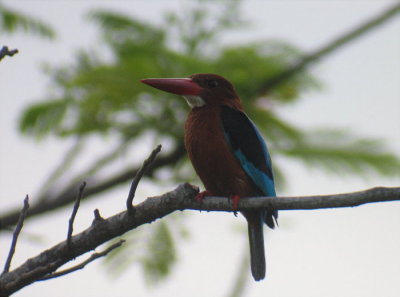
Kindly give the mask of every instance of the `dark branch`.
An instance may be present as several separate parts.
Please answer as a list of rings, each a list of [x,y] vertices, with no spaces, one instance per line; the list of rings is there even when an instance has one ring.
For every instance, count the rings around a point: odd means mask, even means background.
[[[131,216],[125,211],[97,223],[77,235],[72,236],[71,241],[71,249],[66,249],[67,245],[66,240],[41,253],[37,256],[30,259],[14,270],[0,276],[0,296],[7,296],[36,281],[55,271],[62,265],[110,240],[123,234],[126,232],[146,223],[149,223],[170,213],[176,210],[173,204],[169,204],[168,201],[172,201],[176,198],[181,197],[178,200],[192,199],[197,192],[192,186],[186,184],[179,187],[175,190],[158,197],[150,198],[136,206],[136,211],[135,216]],[[159,202],[163,203],[167,202],[167,205],[160,205]]]
[[[31,206],[27,218],[38,215],[41,215],[46,212],[55,210],[73,202],[76,196],[76,184],[70,186],[60,194],[56,195],[50,199],[40,197],[35,201],[42,201]],[[117,174],[110,178],[91,182],[85,190],[85,195],[82,200],[93,198],[97,194],[131,180],[133,175],[134,177],[140,169],[138,168],[133,168]],[[158,157],[149,167],[144,175],[145,176],[151,177],[157,169],[174,164],[184,156],[185,150],[183,145],[180,145],[170,153],[166,155]],[[16,223],[19,216],[19,210],[13,210],[8,213],[2,214],[0,217],[0,231],[4,230],[8,230],[8,227]]]
[[[9,270],[13,256],[15,252],[17,242],[20,232],[22,229],[24,220],[26,216],[27,212],[29,208],[29,198],[27,194],[24,200],[24,204],[22,209],[20,215],[17,225],[13,234],[12,241],[10,249],[4,268],[3,273],[5,273],[9,272]]]
[[[73,231],[73,226],[76,215],[79,208],[81,199],[83,194],[84,188],[86,187],[86,183],[85,181],[80,185],[78,194],[77,194],[73,209],[71,216],[69,220],[68,230],[67,235],[67,246],[69,250],[71,247],[71,238]]]
[[[71,250],[66,249],[67,243],[64,241],[30,259],[14,270],[0,275],[0,296],[7,296],[36,281],[54,272],[61,266],[79,256],[94,249],[104,243],[144,224],[152,222],[165,216],[175,211],[188,209],[197,210],[222,211],[233,211],[232,206],[228,198],[214,197],[207,197],[200,203],[196,201],[195,196],[198,192],[197,188],[189,184],[183,184],[174,190],[157,197],[152,197],[135,206],[135,215],[131,216],[125,211],[98,222],[87,229],[71,238]],[[314,209],[340,207],[351,207],[367,203],[400,200],[400,188],[389,188],[379,187],[363,191],[345,194],[301,197],[267,197],[243,198],[239,203],[238,210],[247,210],[259,208],[267,208],[284,210],[295,209]]]
[[[162,146],[158,145],[151,153],[149,157],[144,161],[142,166],[137,173],[134,178],[132,182],[131,186],[126,203],[127,207],[128,213],[132,215],[134,212],[134,208],[132,204],[135,194],[137,187],[142,177],[147,170],[149,166],[153,163],[157,155],[161,150]]]
[[[6,46],[3,46],[0,50],[0,61],[6,56],[12,56],[18,53],[18,49],[8,50],[10,49]]]
[[[64,270],[57,272],[52,273],[38,280],[38,281],[42,281],[51,279],[59,277],[82,269],[88,264],[101,257],[104,257],[113,250],[121,246],[125,241],[123,239],[118,242],[114,244],[113,244],[103,251],[98,253],[94,253],[86,260],[79,264]]]
[[[104,219],[101,215],[98,209],[95,209],[94,212],[94,219],[92,223],[93,224],[95,224],[100,222],[104,220]]]
[[[376,17],[365,22],[336,39],[333,40],[321,48],[301,58],[295,63],[282,72],[268,80],[263,84],[259,92],[260,94],[264,94],[275,87],[296,75],[310,65],[318,61],[339,48],[360,37],[364,34],[372,29],[376,28],[390,19],[400,12],[400,4],[396,4],[390,7],[386,10],[378,15]]]

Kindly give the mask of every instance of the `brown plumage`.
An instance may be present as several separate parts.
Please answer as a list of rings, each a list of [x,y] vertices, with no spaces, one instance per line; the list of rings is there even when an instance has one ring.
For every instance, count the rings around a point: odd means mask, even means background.
[[[271,163],[266,145],[253,124],[244,113],[240,99],[231,83],[221,76],[213,74],[196,74],[184,79],[147,79],[141,81],[159,89],[184,96],[191,108],[185,126],[185,146],[196,173],[204,184],[206,191],[199,194],[201,198],[206,194],[215,196],[234,197],[275,196]],[[253,211],[242,212],[248,222],[248,232],[249,236],[252,274],[255,280],[262,280],[265,276],[265,261],[263,231],[263,222],[273,229],[277,215],[276,211],[261,209]]]

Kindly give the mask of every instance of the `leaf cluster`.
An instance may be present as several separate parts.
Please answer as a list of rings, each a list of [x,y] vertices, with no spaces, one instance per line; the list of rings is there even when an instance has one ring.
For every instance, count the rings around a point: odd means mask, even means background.
[[[133,262],[138,264],[142,270],[147,282],[151,285],[156,284],[167,277],[170,273],[177,261],[177,250],[176,241],[186,237],[187,232],[181,223],[181,216],[171,215],[154,225],[146,225],[126,235],[129,241],[130,248],[119,249],[119,252],[112,254],[105,259],[108,270],[116,277],[127,268],[131,266]]]
[[[4,5],[0,3],[0,32],[14,33],[17,31],[21,31],[37,35],[44,38],[53,39],[55,38],[55,32],[51,27],[40,20],[33,17],[28,16],[24,14],[9,8]]]
[[[216,42],[220,34],[237,26],[236,14],[224,15],[214,22],[214,27],[208,27],[209,19],[203,8],[195,8],[191,13],[187,13],[184,18],[171,14],[167,16],[164,24],[156,26],[134,18],[111,12],[97,11],[90,14],[90,19],[101,26],[103,40],[113,55],[111,61],[106,62],[97,56],[96,52],[79,52],[75,65],[51,69],[50,74],[54,79],[56,93],[28,107],[23,114],[20,121],[20,128],[22,132],[40,139],[51,134],[60,137],[84,137],[95,134],[104,135],[110,133],[118,135],[123,142],[132,140],[145,133],[154,132],[175,142],[182,138],[182,122],[188,109],[183,100],[178,100],[173,96],[155,91],[138,82],[143,77],[161,77],[186,76],[193,73],[210,72],[227,76],[233,82],[247,107],[256,106],[259,100],[258,91],[262,82],[280,72],[301,53],[294,47],[282,42],[274,41],[259,42],[245,45],[220,47]],[[289,83],[283,84],[270,92],[269,101],[293,102],[301,91],[314,87],[317,83],[308,75],[300,75]],[[179,31],[180,40],[176,41],[185,51],[172,49],[171,43],[174,39],[170,32]],[[196,29],[192,32],[185,32],[187,27]],[[208,49],[212,49],[212,54],[204,54]],[[263,108],[264,116],[269,112]]]

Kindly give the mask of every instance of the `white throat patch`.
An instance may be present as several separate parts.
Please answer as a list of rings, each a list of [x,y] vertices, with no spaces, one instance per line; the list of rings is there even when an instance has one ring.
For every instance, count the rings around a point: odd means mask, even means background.
[[[186,95],[182,96],[184,97],[190,107],[192,108],[204,106],[206,103],[200,96],[190,95]]]

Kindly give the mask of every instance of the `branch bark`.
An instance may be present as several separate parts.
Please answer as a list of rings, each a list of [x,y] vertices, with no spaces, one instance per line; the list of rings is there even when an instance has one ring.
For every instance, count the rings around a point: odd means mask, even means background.
[[[145,160],[142,166],[137,173],[132,182],[127,201],[126,203],[128,212],[131,214],[134,214],[134,208],[132,204],[133,200],[134,199],[137,187],[142,177],[146,172],[148,168],[154,161],[157,155],[161,150],[162,145],[158,145],[152,152],[149,157]]]
[[[143,202],[135,206],[135,215],[130,215],[125,211],[106,219],[94,220],[92,226],[71,238],[71,246],[69,250],[65,240],[27,261],[17,268],[0,276],[0,297],[8,296],[26,286],[54,273],[60,266],[112,239],[121,235],[141,225],[155,221],[175,211],[188,209],[195,210],[220,211],[233,211],[230,199],[222,197],[207,197],[200,203],[194,198],[199,189],[189,184],[182,184],[172,191],[159,196],[148,198]],[[364,191],[343,194],[300,197],[266,197],[246,198],[240,199],[238,210],[248,210],[263,207],[282,210],[334,208],[339,207],[352,207],[367,203],[400,200],[400,187],[394,188],[377,187]]]
[[[87,259],[81,263],[67,269],[50,274],[41,279],[37,280],[39,281],[43,281],[51,279],[60,277],[74,272],[78,270],[80,270],[84,268],[90,263],[94,261],[99,258],[107,256],[110,252],[119,247],[126,241],[124,240],[120,240],[120,241],[110,246],[102,252],[94,253]]]

